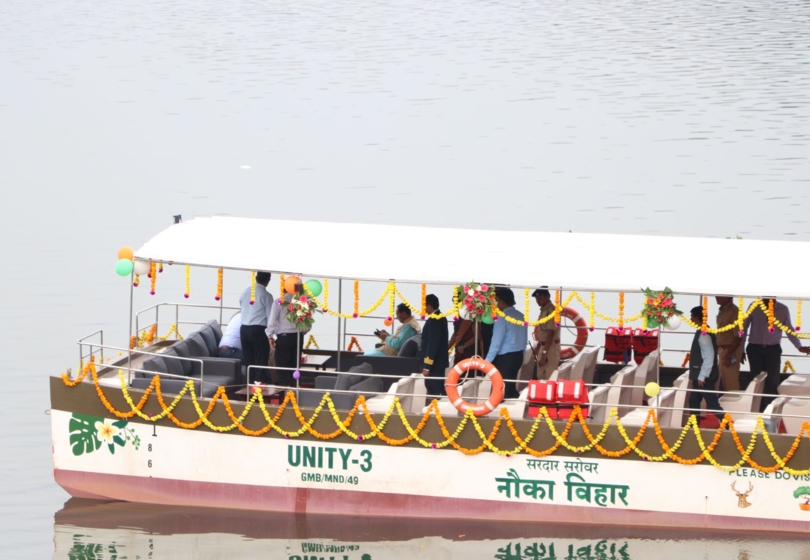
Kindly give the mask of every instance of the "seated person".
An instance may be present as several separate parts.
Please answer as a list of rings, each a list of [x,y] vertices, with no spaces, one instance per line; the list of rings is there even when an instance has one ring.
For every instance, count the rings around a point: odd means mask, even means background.
[[[383,342],[382,344],[378,344],[376,348],[366,351],[364,355],[369,356],[397,356],[399,351],[404,343],[408,340],[421,332],[421,327],[407,306],[403,304],[398,304],[396,311],[396,318],[401,324],[392,337],[385,330],[379,331],[376,333]]]
[[[233,358],[242,360],[244,364],[240,332],[241,328],[241,312],[237,312],[231,319],[223,333],[218,350],[217,356],[221,358]]]

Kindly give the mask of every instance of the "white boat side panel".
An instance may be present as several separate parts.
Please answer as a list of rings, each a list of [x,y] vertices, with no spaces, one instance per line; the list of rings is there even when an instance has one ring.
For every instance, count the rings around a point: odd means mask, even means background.
[[[547,504],[588,508],[621,509],[810,522],[810,512],[800,509],[801,501],[792,497],[797,488],[808,485],[810,475],[795,477],[783,472],[762,473],[746,468],[730,474],[709,466],[686,466],[677,464],[608,459],[550,457],[537,459],[525,454],[505,458],[489,452],[470,457],[455,451],[362,444],[344,444],[218,434],[205,431],[127,423],[123,435],[141,439],[137,450],[131,439],[115,445],[113,454],[106,444],[80,456],[73,453],[70,440],[72,413],[53,410],[52,419],[55,469],[174,480],[294,488],[334,489],[382,494],[401,494],[518,503]],[[88,426],[95,426],[95,419],[90,418]]]

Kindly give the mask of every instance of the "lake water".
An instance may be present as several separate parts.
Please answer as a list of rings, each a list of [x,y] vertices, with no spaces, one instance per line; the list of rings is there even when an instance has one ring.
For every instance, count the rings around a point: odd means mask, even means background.
[[[112,273],[117,247],[138,246],[180,214],[187,218],[211,214],[465,227],[809,240],[807,200],[810,195],[810,4],[803,1],[519,2],[447,1],[442,3],[170,0],[132,3],[6,0],[0,4],[0,170],[1,294],[2,449],[0,521],[6,558],[45,558],[74,535],[53,520],[68,496],[52,482],[47,378],[77,364],[76,338],[103,327],[110,343],[126,345],[128,286]],[[655,547],[631,544],[632,558],[784,558],[808,558],[806,549],[788,540],[691,535],[646,537]],[[223,537],[195,537],[193,527],[177,537],[164,536],[154,558],[231,557],[252,554],[237,530]],[[388,242],[417,262],[463,256],[464,248],[409,248],[406,240],[346,239],[346,258],[360,258]],[[136,530],[93,525],[79,531],[87,543],[129,540],[135,548],[146,546],[140,532],[150,519],[122,515],[120,523]],[[408,535],[424,558],[446,558],[459,536],[427,532]],[[196,275],[191,303],[212,303],[212,278]],[[161,276],[160,290],[173,302],[182,294],[182,273]],[[463,549],[465,557],[495,558],[506,542],[496,536],[490,545]],[[268,252],[294,245],[296,231],[281,231],[266,243]],[[562,535],[557,551],[594,545],[598,540]],[[556,535],[529,531],[510,540],[525,547]],[[291,551],[308,537],[294,531],[255,538],[287,539]],[[662,266],[688,266],[688,255],[669,255]],[[747,266],[780,266],[755,255]],[[633,535],[610,535],[611,543],[620,546]],[[375,538],[402,543],[381,530]],[[231,297],[243,280],[225,286]],[[55,557],[70,558],[61,546]]]

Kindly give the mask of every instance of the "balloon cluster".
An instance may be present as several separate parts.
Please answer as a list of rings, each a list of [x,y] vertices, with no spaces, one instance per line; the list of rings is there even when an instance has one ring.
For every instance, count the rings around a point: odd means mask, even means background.
[[[118,255],[118,260],[115,266],[115,270],[118,275],[122,277],[132,275],[134,268],[134,264],[133,262],[134,254],[133,248],[126,246],[119,248]]]
[[[284,291],[289,294],[295,294],[299,292],[298,287],[301,283],[300,277],[294,276],[289,276],[284,279]],[[323,288],[321,282],[315,279],[310,279],[304,283],[306,286],[308,292],[314,297],[321,295]]]

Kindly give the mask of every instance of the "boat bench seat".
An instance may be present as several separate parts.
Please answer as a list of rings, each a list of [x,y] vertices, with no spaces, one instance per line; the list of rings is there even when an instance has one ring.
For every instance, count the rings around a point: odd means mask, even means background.
[[[145,360],[141,371],[135,373],[132,383],[132,387],[145,389],[150,383],[155,374],[161,374],[161,390],[168,393],[178,393],[189,379],[203,380],[202,387],[199,381],[195,381],[195,391],[198,396],[209,397],[215,393],[218,387],[236,385],[242,375],[241,360],[216,357],[218,346],[222,333],[216,321],[212,320],[199,330],[191,334],[187,338],[172,345],[159,356],[151,356]]]
[[[368,376],[372,371],[370,364],[364,363],[352,367],[348,372],[344,373],[321,375],[315,378],[315,390],[300,391],[299,405],[314,408],[319,405],[325,393],[329,392],[332,401],[337,409],[348,410],[352,408],[360,395],[364,395],[368,400],[383,391],[382,378]]]

